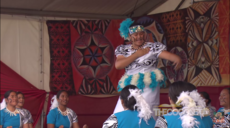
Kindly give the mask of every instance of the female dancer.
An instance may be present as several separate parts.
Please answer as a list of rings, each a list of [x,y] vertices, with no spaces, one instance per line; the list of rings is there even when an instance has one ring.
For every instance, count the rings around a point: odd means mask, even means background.
[[[16,128],[29,128],[27,123],[29,119],[27,118],[26,117],[24,111],[21,110],[16,108],[18,101],[17,97],[16,92],[9,90],[11,91],[7,91],[4,95],[4,98],[1,104],[1,115],[0,128],[5,128],[9,127]]]
[[[53,101],[51,106],[50,111],[48,114],[47,119],[47,124],[48,128],[71,128],[69,127],[76,128],[80,128],[78,122],[76,113],[71,109],[66,107],[69,101],[69,97],[67,92],[62,90],[61,90],[51,99],[55,101]],[[83,128],[87,128],[86,124]]]
[[[230,88],[226,88],[222,90],[219,97],[220,105],[223,107],[219,108],[219,109],[216,114],[214,118],[213,117],[214,124],[214,128],[229,127],[230,125]],[[221,117],[223,118],[220,118]]]
[[[147,33],[142,25],[135,25],[131,19],[127,19],[121,23],[119,28],[120,34],[123,38],[130,40],[132,44],[118,46],[115,51],[116,58],[115,67],[118,69],[125,69],[125,73],[120,80],[118,84],[118,91],[120,91],[126,86],[131,84],[136,86],[142,90],[142,95],[152,110],[154,107],[159,105],[159,98],[160,88],[165,82],[166,78],[164,74],[161,70],[157,68],[157,59],[160,58],[165,59],[171,61],[174,65],[176,70],[180,68],[182,64],[181,58],[176,55],[166,51],[166,46],[159,42],[146,42]],[[116,113],[124,110],[119,99],[115,108],[114,113]],[[151,115],[156,119],[154,112]]]
[[[18,103],[16,107],[16,108],[22,110],[20,111],[24,111],[26,118],[27,116],[28,122],[27,121],[29,128],[33,128],[32,123],[33,123],[33,119],[31,114],[28,110],[23,108],[24,102],[24,94],[21,92],[17,92],[16,95],[17,93]]]
[[[213,106],[211,106],[211,100],[208,93],[206,92],[199,92],[199,94],[200,94],[202,98],[204,98],[206,103],[206,107],[210,110],[210,117],[213,118],[214,117],[214,113],[216,113],[216,108]]]

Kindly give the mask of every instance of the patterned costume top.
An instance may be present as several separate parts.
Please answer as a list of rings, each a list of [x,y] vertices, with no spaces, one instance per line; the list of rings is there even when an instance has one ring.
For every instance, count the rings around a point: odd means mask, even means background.
[[[23,112],[24,114],[26,119],[28,119],[28,124],[32,124],[34,122],[31,114],[27,109],[22,109],[24,108],[18,110],[24,111]]]
[[[145,48],[149,47],[151,51],[147,54],[138,58],[128,66],[125,68],[127,76],[128,75],[133,75],[139,73],[143,73],[147,72],[152,71],[152,70],[157,68],[157,59],[161,52],[165,50],[166,50],[166,46],[159,42],[151,43],[153,42],[146,42],[146,44],[142,47]],[[116,56],[123,55],[125,57],[127,57],[131,55],[136,52],[136,50],[132,50],[131,46],[133,46],[130,44],[128,45],[121,45],[116,48],[115,53]]]
[[[151,43],[153,42],[146,42],[143,47],[144,48],[148,48],[149,46],[150,50],[149,53],[138,58],[125,68],[126,72],[122,77],[119,82],[117,87],[119,92],[120,91],[126,86],[131,84],[136,86],[140,89],[143,90],[146,86],[152,89],[153,91],[158,86],[163,86],[161,85],[165,84],[166,78],[163,71],[157,68],[157,59],[161,52],[165,50],[166,50],[166,46],[159,42]],[[130,44],[128,45],[121,45],[116,48],[115,53],[116,56],[122,55],[125,57],[127,57],[131,55],[136,52],[136,50],[132,50],[132,45]]]
[[[17,109],[15,110],[19,112],[16,114],[13,113],[8,110],[8,109],[5,108],[1,110],[0,115],[1,113],[1,118],[0,125],[4,128],[9,127],[7,126],[12,126],[14,128],[22,128],[23,126],[23,124],[27,124],[29,121],[30,120],[28,116],[27,118],[27,114],[26,111],[25,111],[21,109]]]
[[[69,108],[66,109],[67,113],[66,117],[64,114],[63,116],[61,112],[57,107],[53,109],[52,109],[47,116],[47,124],[54,124],[55,126],[55,128],[57,128],[62,125],[65,127],[63,128],[70,128],[74,122],[75,123],[78,122],[76,113],[71,109]]]
[[[125,110],[127,111],[123,111],[118,113],[113,114],[103,123],[103,127],[101,128],[154,128],[155,124],[155,120],[153,118],[152,116],[148,121],[148,125],[143,119],[139,125],[139,120],[140,118],[138,117],[138,113],[137,111]]]
[[[217,128],[230,127],[230,109],[226,110],[222,107],[222,108],[219,109],[215,115],[215,117],[213,119],[214,124],[214,128]]]

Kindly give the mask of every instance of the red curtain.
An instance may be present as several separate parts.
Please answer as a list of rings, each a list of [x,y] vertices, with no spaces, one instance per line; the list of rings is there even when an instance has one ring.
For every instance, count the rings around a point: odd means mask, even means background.
[[[41,115],[41,114],[43,108],[46,95],[46,93],[44,90],[40,90],[35,87],[15,72],[2,62],[1,63],[1,89],[0,93],[1,97],[1,101],[4,97],[4,93],[9,90],[19,91],[23,93],[25,96],[25,101],[24,108],[30,111],[32,115],[34,121],[33,126],[35,126]]]

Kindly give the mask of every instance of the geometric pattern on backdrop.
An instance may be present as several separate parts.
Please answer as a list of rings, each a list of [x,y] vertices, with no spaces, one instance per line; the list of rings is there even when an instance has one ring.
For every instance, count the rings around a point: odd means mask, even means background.
[[[167,50],[175,54],[176,54],[182,58],[182,66],[179,70],[175,71],[173,66],[171,62],[169,61],[164,60],[162,64],[161,61],[159,61],[161,64],[158,64],[158,68],[164,67],[162,68],[165,70],[167,78],[169,83],[173,83],[173,82],[181,80],[185,80],[187,76],[187,67],[188,69],[187,60],[187,56],[188,56],[186,47],[186,43],[185,43],[187,39],[185,27],[185,17],[186,13],[184,8],[183,10],[179,10],[155,15],[150,16],[157,20],[161,25],[165,33],[164,36],[165,41],[166,39]],[[163,63],[163,67],[162,65]]]
[[[74,44],[73,47],[73,55],[72,57],[74,65],[78,72],[84,77],[81,81],[81,85],[78,93],[81,94],[99,94],[97,93],[106,94],[110,94],[116,91],[110,80],[108,76],[108,74],[111,70],[114,64],[114,50],[113,46],[109,40],[104,36],[104,32],[105,33],[110,21],[108,20],[92,20],[88,21],[86,20],[83,20],[79,21],[72,21],[72,24],[77,31],[80,35],[80,36]]]
[[[190,6],[190,7],[198,12],[202,15],[204,15],[204,13],[206,13],[213,5],[219,3],[217,2],[197,2],[199,3],[195,3]]]
[[[70,23],[69,21],[47,21],[48,31],[49,35],[50,51],[50,56],[51,60],[50,65],[50,89],[52,92],[56,92],[60,90],[65,90],[69,92],[71,94],[76,94],[74,86],[72,70],[71,61],[71,48],[70,35],[70,31],[69,27]]]
[[[215,85],[221,82],[221,77],[219,71],[219,45],[218,24],[218,14],[216,7],[218,2],[215,2],[203,15],[198,12],[192,8],[191,7],[187,9],[188,17],[186,17],[186,27],[188,35],[187,48],[189,56],[189,64],[188,81],[196,85],[196,86],[209,85]],[[208,76],[206,77],[203,76]]]

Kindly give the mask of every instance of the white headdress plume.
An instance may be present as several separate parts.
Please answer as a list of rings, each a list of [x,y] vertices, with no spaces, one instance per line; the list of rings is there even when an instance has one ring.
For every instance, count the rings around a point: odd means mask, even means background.
[[[181,104],[183,106],[182,111],[180,115],[182,117],[180,117],[182,121],[182,127],[185,128],[194,128],[194,127],[199,125],[199,122],[195,120],[197,119],[192,116],[197,115],[199,115],[201,117],[205,117],[203,116],[208,115],[206,110],[205,112],[205,109],[206,105],[204,100],[197,91],[198,90],[195,90],[191,92],[182,92],[178,98],[178,102],[177,100],[176,104]]]
[[[128,95],[128,101],[129,99],[129,98],[134,97],[136,101],[136,104],[134,106],[134,110],[137,106],[137,111],[139,112],[138,117],[140,117],[140,119],[139,124],[140,124],[142,119],[144,119],[147,124],[148,124],[148,120],[152,117],[151,116],[152,111],[151,111],[149,106],[145,100],[141,95],[141,90],[140,90],[136,88],[137,89],[129,89],[130,93],[129,97]]]
[[[51,100],[51,105],[50,110],[54,109],[54,108],[58,107],[58,104],[57,97],[58,96],[54,95]]]
[[[1,104],[0,108],[1,106],[0,110],[2,110],[7,107],[6,106],[5,98],[4,97],[1,103]]]

